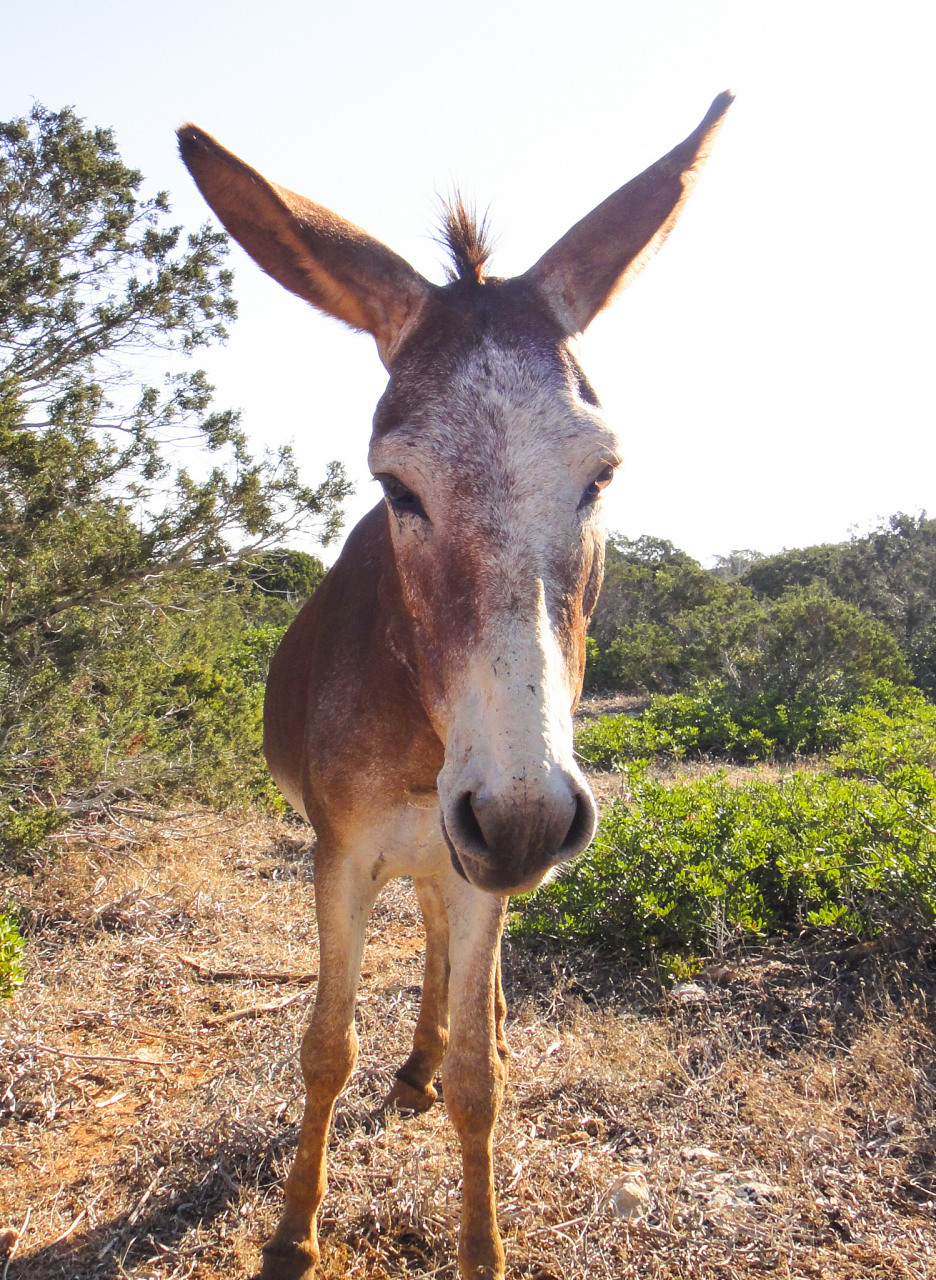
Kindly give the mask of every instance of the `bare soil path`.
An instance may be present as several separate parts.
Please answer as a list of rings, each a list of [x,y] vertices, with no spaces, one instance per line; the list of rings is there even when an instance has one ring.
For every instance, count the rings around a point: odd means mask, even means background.
[[[936,1277],[936,1070],[933,1008],[936,952],[929,942],[909,950],[899,938],[875,955],[800,949],[733,955],[681,989],[620,957],[505,948],[512,1077],[496,1140],[501,1212],[512,1280],[728,1280],[767,1275],[852,1280]],[[0,1225],[22,1232],[12,1254],[0,1255],[1,1280],[232,1280],[250,1275],[277,1214],[301,1105],[296,1051],[317,968],[309,850],[302,827],[249,814],[195,811],[152,820],[125,814],[119,823],[71,831],[57,858],[11,886],[29,914],[27,983],[0,1015]],[[419,1118],[378,1111],[396,1066],[406,1055],[418,998],[423,941],[411,890],[402,882],[386,892],[374,914],[359,1004],[360,1066],[338,1106],[324,1219],[325,1278],[454,1277],[454,1238],[459,1200],[456,1152],[442,1106]],[[642,1214],[627,1219],[628,1189],[641,1199]]]

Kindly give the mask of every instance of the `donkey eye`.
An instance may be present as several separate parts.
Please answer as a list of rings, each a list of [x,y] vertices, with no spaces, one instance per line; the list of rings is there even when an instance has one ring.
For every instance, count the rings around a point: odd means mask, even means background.
[[[409,514],[418,516],[424,519],[428,519],[424,509],[417,495],[393,475],[382,473],[375,477],[382,486],[384,494],[392,508],[400,514]]]
[[[608,486],[613,478],[614,474],[614,467],[607,463],[601,470],[595,478],[585,489],[579,504],[579,511],[594,503],[600,495],[602,490]]]

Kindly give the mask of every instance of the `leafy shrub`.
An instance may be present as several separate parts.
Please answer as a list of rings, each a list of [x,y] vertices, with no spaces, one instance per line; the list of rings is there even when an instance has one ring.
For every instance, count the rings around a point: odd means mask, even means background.
[[[665,540],[648,537],[631,540],[612,534],[606,547],[606,578],[589,628],[594,645],[586,669],[587,688],[668,693],[685,688],[701,678],[734,681],[745,695],[761,694],[786,703],[811,688],[826,697],[839,697],[881,677],[904,683],[909,677],[930,694],[936,687],[936,521],[897,514],[871,533],[848,543],[807,548],[765,558],[751,551],[733,553],[709,571]]]
[[[238,609],[243,593],[221,592],[210,571],[194,571],[169,583],[143,585],[110,609],[71,609],[47,644],[30,650],[28,667],[0,664],[0,742],[0,857],[40,846],[56,827],[115,798],[131,796],[168,800],[183,791],[210,804],[248,801],[278,805],[261,753],[263,685],[269,660],[284,628],[249,622]]]
[[[838,739],[838,752],[832,759],[833,766],[841,773],[856,773],[889,786],[905,775],[921,769],[932,772],[936,765],[936,707],[914,688],[898,688],[882,681],[850,711],[829,717],[829,729]]]
[[[734,686],[718,681],[698,682],[689,693],[654,696],[648,709],[638,716],[620,715],[600,718],[576,735],[576,752],[586,763],[598,768],[615,768],[656,755],[673,758],[711,756],[740,762],[833,750],[860,739],[875,726],[878,733],[922,735],[929,742],[929,726],[936,711],[917,690],[899,687],[884,679],[869,685],[860,696],[835,700],[801,694],[788,702],[773,702],[769,695],[742,696]]]
[[[631,691],[672,689],[681,682],[686,658],[685,648],[671,629],[652,622],[641,622],[623,628],[605,649],[601,649],[592,636],[587,637],[585,685],[588,690],[619,689]]]
[[[883,623],[862,612],[859,608],[832,595],[824,585],[816,583],[808,587],[791,589],[770,605],[758,647],[731,656],[729,678],[737,685],[739,696],[757,697],[768,703],[789,705],[806,700],[832,702],[853,699],[880,679],[906,684],[911,675],[896,640]]]
[[[699,607],[722,594],[723,586],[695,560],[666,540],[646,535],[633,540],[612,532],[606,542],[604,583],[592,617],[591,632],[602,649],[606,648],[624,627],[639,623],[667,625],[676,614]]]
[[[654,696],[649,708],[637,718],[625,715],[602,717],[576,736],[576,752],[586,763],[598,768],[620,768],[627,763],[658,756],[677,758],[711,756],[740,761],[751,761],[821,749],[838,744],[827,718],[828,707],[801,699],[793,705],[773,705],[761,698],[739,699],[736,691],[721,681],[700,682],[688,693]]]
[[[0,912],[0,999],[12,998],[16,986],[20,984],[23,978],[22,961],[24,943],[18,929],[14,913],[9,910]]]
[[[684,615],[734,598],[738,591],[715,578],[697,562],[665,540],[647,536],[632,540],[613,533],[606,543],[605,578],[591,622],[591,646],[586,671],[586,688],[592,690],[610,688],[638,691],[669,691],[685,685],[693,676],[713,674],[709,667],[700,667],[679,631],[679,619]],[[749,598],[750,591],[739,589]]]
[[[741,579],[758,598],[778,598],[791,587],[821,583],[831,593],[882,623],[906,652],[917,683],[931,694],[936,688],[936,523],[922,514],[915,516],[897,512],[866,535],[856,536],[846,543],[816,546],[785,552],[753,562]]]
[[[625,763],[661,751],[672,756],[718,744],[724,755],[750,749],[754,725],[735,721],[724,703],[724,686],[698,687],[693,694],[656,698],[644,717],[609,717],[581,733],[578,746],[585,758],[623,766],[632,784],[632,801],[615,803],[604,818],[591,850],[523,904],[513,928],[522,935],[544,932],[567,942],[626,946],[630,949],[706,949],[726,932],[758,938],[804,924],[829,924],[858,935],[873,933],[905,909],[933,918],[936,906],[936,709],[919,691],[879,681],[849,708],[830,706],[821,709],[814,738],[837,748],[828,773],[793,773],[775,783],[758,781],[734,787],[723,775],[669,787],[647,778],[646,764]],[[797,734],[808,719],[803,708]]]
[[[239,601],[242,612],[253,620],[270,625],[287,626],[295,616],[297,611],[311,596],[325,576],[326,568],[319,558],[298,550],[287,548],[279,548],[254,557],[244,565],[244,580],[233,579],[232,585],[237,589],[249,586],[249,590],[241,594]]]
[[[919,766],[900,775],[887,787],[864,778],[794,774],[776,783],[756,782],[737,787],[720,777],[668,788],[635,772],[632,804],[617,802],[606,815],[591,850],[523,904],[514,926],[519,935],[546,934],[570,943],[609,945],[636,950],[685,948],[704,952],[727,933],[757,939],[808,923],[834,925],[857,936],[877,931],[901,910],[912,907],[932,918],[936,910],[936,788],[931,772]]]
[[[262,723],[265,679],[270,660],[286,628],[266,625],[235,629],[232,637],[207,663],[198,651],[186,653],[186,664],[172,674],[163,695],[171,701],[172,713],[159,716],[163,727],[156,740],[159,756],[176,767],[176,786],[182,785],[200,798],[218,804],[249,801],[279,808],[283,806],[267,771],[262,751]]]
[[[936,698],[936,620],[916,627],[909,638],[907,646],[907,658],[913,677],[914,683],[932,698]]]

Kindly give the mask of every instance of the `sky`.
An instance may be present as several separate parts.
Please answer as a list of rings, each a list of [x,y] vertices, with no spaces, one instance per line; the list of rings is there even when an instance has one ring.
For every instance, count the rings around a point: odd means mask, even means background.
[[[69,104],[92,125],[113,127],[124,161],[145,173],[148,191],[168,189],[175,219],[192,229],[211,216],[177,158],[173,129],[191,119],[267,176],[363,226],[440,283],[442,254],[431,237],[439,195],[457,185],[490,215],[498,243],[491,270],[500,276],[521,273],[591,208],[691,132],[718,91],[730,87],[738,96],[681,222],[652,263],[585,334],[582,365],[624,442],[624,467],[605,497],[608,528],[666,538],[705,562],[734,549],[777,550],[846,538],[896,511],[936,513],[936,435],[932,394],[936,257],[933,241],[934,10],[920,0],[577,0],[474,0],[470,7],[427,0],[304,0],[161,0],[159,7],[119,0],[43,0],[4,12],[5,67],[0,86],[0,119],[24,115],[35,99],[54,110]],[[292,441],[307,481],[317,482],[328,459],[342,460],[357,485],[348,527],[379,499],[365,465],[371,415],[387,378],[371,340],[319,315],[264,276],[235,245],[231,255],[240,314],[227,345],[197,355],[217,389],[218,407],[238,407],[255,446]]]

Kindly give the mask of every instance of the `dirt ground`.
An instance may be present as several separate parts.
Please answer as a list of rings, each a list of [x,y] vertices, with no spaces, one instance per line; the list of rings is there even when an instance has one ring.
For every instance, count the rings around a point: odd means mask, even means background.
[[[500,1211],[511,1280],[721,1280],[768,1275],[843,1280],[936,1277],[936,945],[919,936],[893,938],[876,952],[820,940],[722,958],[682,985],[620,957],[505,946],[512,1079],[495,1139]],[[70,831],[56,860],[23,873],[11,888],[28,917],[27,981],[0,1015],[0,1227],[20,1232],[12,1253],[0,1254],[0,1280],[223,1280],[253,1275],[260,1246],[275,1224],[300,1109],[297,1048],[317,968],[309,848],[298,825],[249,815],[194,811],[153,820],[126,812],[110,824]],[[423,943],[412,891],[401,881],[386,891],[373,918],[359,1005],[360,1061],[352,1083],[338,1103],[322,1229],[325,1277],[453,1279],[459,1192],[457,1152],[442,1104],[417,1118],[379,1110],[416,1015]],[[641,1212],[625,1218],[629,1191]]]

